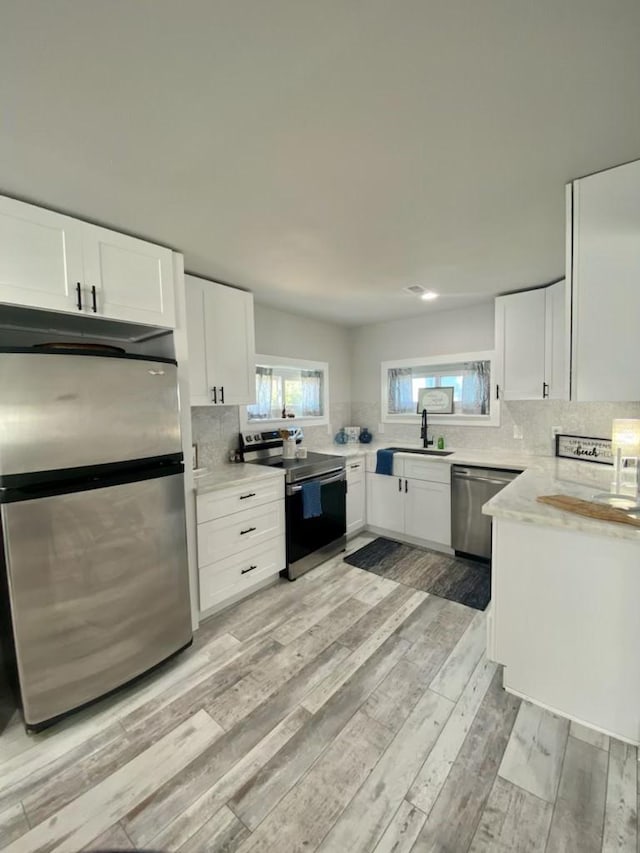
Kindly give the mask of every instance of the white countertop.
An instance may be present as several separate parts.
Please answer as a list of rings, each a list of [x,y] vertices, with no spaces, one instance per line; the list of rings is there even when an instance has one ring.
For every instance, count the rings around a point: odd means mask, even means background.
[[[578,461],[558,459],[554,457],[520,454],[500,449],[453,449],[449,456],[425,456],[420,458],[448,464],[509,468],[524,471],[484,506],[482,511],[487,515],[569,529],[640,542],[640,530],[623,524],[595,520],[539,503],[536,498],[543,495],[563,494],[591,501],[595,494],[609,491],[613,475],[613,467]],[[420,443],[378,440],[367,445],[331,445],[318,451],[347,456],[374,453],[379,449],[396,446],[420,448]],[[409,458],[416,456],[399,452],[398,456]]]
[[[523,472],[483,507],[483,512],[494,517],[546,525],[640,542],[640,529],[622,524],[599,521],[569,513],[538,502],[537,496],[561,494],[592,501],[595,493],[609,491],[613,474],[613,467],[584,462],[558,459],[554,457],[520,454],[500,449],[453,449],[450,456],[420,456],[435,463],[481,466],[519,470]],[[195,479],[196,493],[201,494],[252,481],[284,477],[283,470],[252,464],[230,464],[218,467]],[[347,458],[376,453],[378,449],[397,446],[419,448],[422,444],[390,440],[385,441],[377,440],[369,444],[330,444],[320,447],[313,447],[313,451]],[[415,458],[415,454],[400,454],[407,458]]]
[[[538,457],[537,463],[522,474],[482,507],[484,513],[493,517],[540,524],[640,542],[640,529],[623,524],[595,520],[564,511],[537,501],[539,495],[566,495],[589,501],[598,493],[609,492],[613,475],[613,467],[577,461],[557,459],[552,457]]]
[[[538,461],[548,458],[516,453],[499,449],[458,449],[450,448],[447,452],[451,455],[432,455],[418,456],[431,461],[441,462],[449,464],[462,464],[522,470],[534,466]],[[421,442],[391,441],[377,441],[367,444],[349,444],[343,445],[331,444],[313,449],[318,452],[349,457],[371,453],[376,453],[378,449],[384,449],[389,447],[422,448]],[[399,451],[397,455],[406,458],[415,458],[416,454],[411,453],[403,454]]]
[[[241,485],[251,482],[272,479],[282,479],[285,473],[283,469],[274,468],[246,463],[228,463],[230,464],[211,469],[208,473],[195,477],[195,492],[200,495],[237,485]]]

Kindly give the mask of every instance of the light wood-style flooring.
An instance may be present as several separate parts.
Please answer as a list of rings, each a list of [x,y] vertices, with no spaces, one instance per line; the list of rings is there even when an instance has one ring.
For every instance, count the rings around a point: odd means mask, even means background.
[[[5,724],[0,739],[0,849],[13,853],[147,848],[160,851],[356,853],[527,851],[634,851],[638,851],[638,751],[522,702],[501,690],[501,671],[485,657],[485,614],[346,565],[337,557],[291,584],[284,582],[260,592],[206,622],[197,633],[193,647],[150,677],[39,735],[26,736],[16,711],[5,707]],[[349,551],[369,540],[359,537]]]

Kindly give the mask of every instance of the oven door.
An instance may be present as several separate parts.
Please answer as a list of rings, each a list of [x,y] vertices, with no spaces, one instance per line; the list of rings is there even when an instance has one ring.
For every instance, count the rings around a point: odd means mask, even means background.
[[[346,541],[346,470],[342,469],[337,473],[311,478],[307,482],[319,482],[321,486],[321,498],[322,512],[320,516],[304,519],[303,508],[302,484],[287,484],[286,491],[287,565],[287,576],[292,580],[344,549]]]

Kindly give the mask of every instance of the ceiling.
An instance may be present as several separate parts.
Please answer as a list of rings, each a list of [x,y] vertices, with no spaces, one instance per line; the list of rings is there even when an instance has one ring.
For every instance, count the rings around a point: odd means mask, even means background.
[[[187,271],[253,290],[258,301],[351,325],[411,315],[486,300],[490,295],[555,280],[564,270],[564,183],[572,178],[640,157],[640,2],[634,0],[198,0],[3,0],[0,25],[0,191],[172,246],[184,253]],[[415,283],[442,294],[435,303],[425,303],[401,290]]]

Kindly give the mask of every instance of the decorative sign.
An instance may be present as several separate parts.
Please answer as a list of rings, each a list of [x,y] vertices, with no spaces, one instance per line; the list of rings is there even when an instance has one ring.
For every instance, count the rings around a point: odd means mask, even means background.
[[[614,465],[610,439],[596,438],[591,437],[556,434],[556,457],[565,458],[608,465]]]
[[[418,392],[418,398],[417,413],[419,414],[426,409],[429,414],[453,414],[453,404],[454,386],[445,386],[436,388],[421,388]]]

